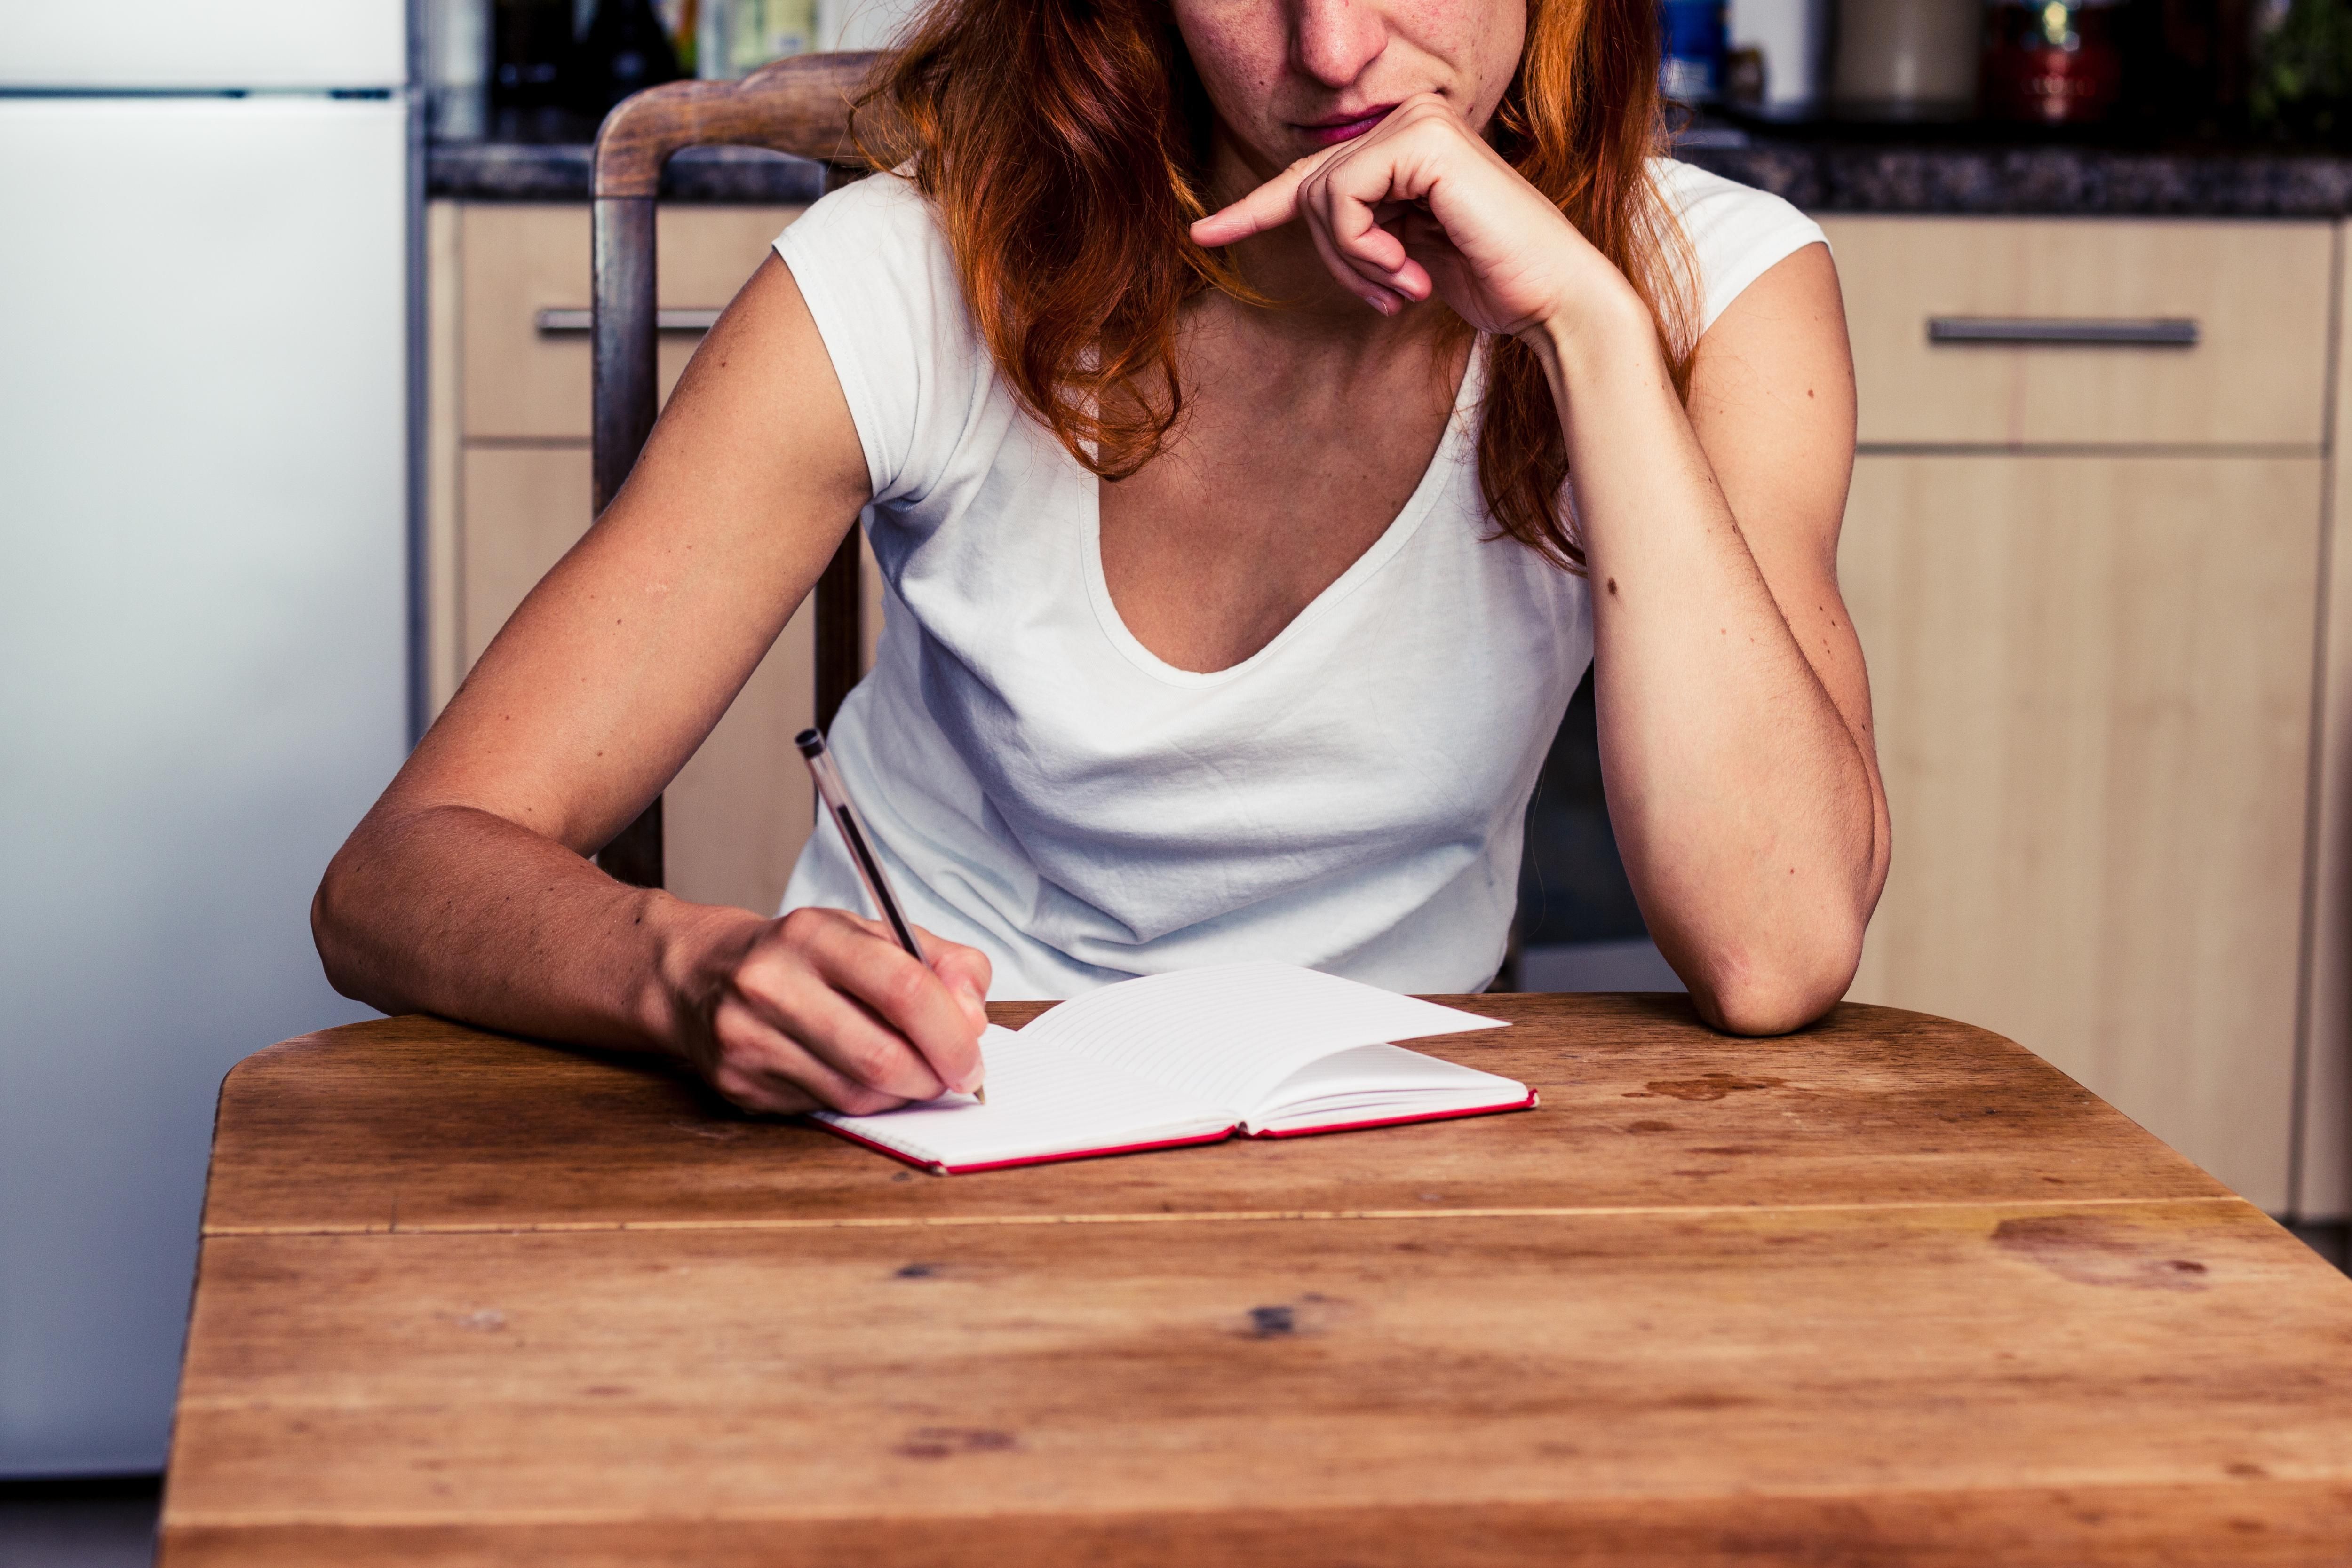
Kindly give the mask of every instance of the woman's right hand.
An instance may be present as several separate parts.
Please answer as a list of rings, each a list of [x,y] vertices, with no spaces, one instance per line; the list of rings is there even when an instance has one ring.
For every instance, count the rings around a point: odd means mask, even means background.
[[[983,1003],[992,975],[988,958],[977,950],[920,931],[929,966],[906,954],[882,925],[837,909],[801,908],[776,919],[730,921],[691,959],[680,987],[677,1045],[693,1066],[723,1097],[747,1111],[784,1113],[824,1109],[862,1115],[977,1086],[983,1077],[978,1040],[987,1022]]]

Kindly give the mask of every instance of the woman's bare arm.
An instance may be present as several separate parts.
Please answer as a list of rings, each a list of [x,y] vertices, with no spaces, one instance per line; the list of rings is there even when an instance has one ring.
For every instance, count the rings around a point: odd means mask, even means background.
[[[934,939],[932,969],[912,961],[870,923],[824,910],[772,920],[614,883],[585,859],[646,806],[700,745],[816,580],[869,495],[863,451],[827,352],[789,270],[772,256],[722,316],[688,367],[627,484],[593,527],[519,607],[401,772],[331,864],[313,906],[313,929],[331,979],[345,993],[389,1011],[425,1010],[524,1034],[686,1056],[730,1096],[753,1108],[870,1110],[975,1082],[988,964],[977,952]]]
[[[1818,246],[1790,258],[1743,294],[1702,343],[1690,409],[1676,397],[1649,309],[1623,276],[1437,94],[1407,99],[1370,132],[1300,162],[1192,228],[1196,242],[1213,247],[1301,221],[1337,282],[1386,316],[1437,296],[1472,325],[1526,341],[1542,360],[1562,427],[1592,588],[1601,757],[1618,841],[1649,927],[1709,1021],[1743,1033],[1785,1031],[1826,1011],[1850,983],[1888,862],[1886,813],[1871,739],[1862,657],[1836,591],[1833,554],[1853,444],[1851,369],[1833,272]]]
[[[1775,1032],[1811,1019],[1844,993],[1889,864],[1890,826],[1874,746],[1864,656],[1836,584],[1836,551],[1853,449],[1854,392],[1837,279],[1826,248],[1812,245],[1782,261],[1734,300],[1699,345],[1687,412],[1676,404],[1656,357],[1597,332],[1562,355],[1557,374],[1591,573],[1596,622],[1596,706],[1612,820],[1629,874],[1654,937],[1712,1022],[1748,1032]]]

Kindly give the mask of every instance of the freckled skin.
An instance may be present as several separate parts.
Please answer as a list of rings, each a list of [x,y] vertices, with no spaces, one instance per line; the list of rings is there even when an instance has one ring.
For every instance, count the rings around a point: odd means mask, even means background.
[[[1486,125],[1508,88],[1523,47],[1527,19],[1524,0],[1408,0],[1381,5],[1328,0],[1175,0],[1174,18],[1215,115],[1213,184],[1221,194],[1238,195],[1323,145],[1302,132],[1305,126],[1334,115],[1395,104],[1421,91],[1439,93],[1471,126]]]

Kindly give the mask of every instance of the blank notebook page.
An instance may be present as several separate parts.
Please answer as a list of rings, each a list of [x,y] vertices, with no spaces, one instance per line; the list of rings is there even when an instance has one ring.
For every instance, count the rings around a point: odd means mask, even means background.
[[[1062,1003],[1020,1031],[1025,1040],[1044,1040],[1229,1110],[1236,1120],[1301,1068],[1338,1051],[1371,1043],[1502,1027],[1495,1020],[1291,966],[1269,962],[1222,966],[1129,980]],[[990,1057],[991,1097],[994,1098],[993,1056]]]
[[[1213,1104],[1014,1031],[992,1025],[982,1037],[990,1101],[982,1105],[968,1095],[952,1093],[877,1115],[855,1116],[823,1112],[818,1117],[841,1130],[925,1162],[961,1167],[1028,1157],[1045,1153],[1153,1142],[1221,1131],[1232,1125],[1236,1117]]]

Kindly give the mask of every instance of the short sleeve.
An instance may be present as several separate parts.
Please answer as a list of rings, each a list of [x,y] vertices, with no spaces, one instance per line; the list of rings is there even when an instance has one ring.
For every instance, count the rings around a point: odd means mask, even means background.
[[[909,181],[884,172],[823,197],[778,236],[773,245],[805,299],[842,386],[863,447],[875,501],[884,504],[919,500],[937,483],[992,382],[992,363],[971,329],[950,255],[929,203]]]
[[[1685,163],[1662,158],[1652,165],[1660,189],[1681,219],[1697,264],[1701,287],[1703,333],[1744,290],[1774,266],[1807,245],[1828,243],[1820,226],[1786,200]]]

